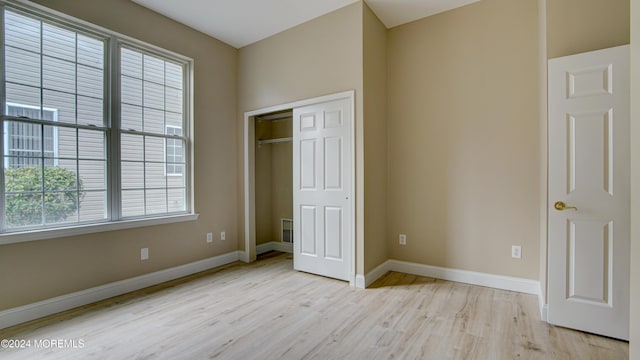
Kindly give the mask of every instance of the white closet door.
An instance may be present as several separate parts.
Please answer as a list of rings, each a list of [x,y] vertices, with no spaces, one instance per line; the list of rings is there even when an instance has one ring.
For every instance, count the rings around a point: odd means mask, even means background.
[[[351,250],[352,238],[352,167],[352,98],[347,98],[296,108],[293,112],[293,133],[294,241],[294,269],[343,280],[349,280],[350,268],[352,257]]]

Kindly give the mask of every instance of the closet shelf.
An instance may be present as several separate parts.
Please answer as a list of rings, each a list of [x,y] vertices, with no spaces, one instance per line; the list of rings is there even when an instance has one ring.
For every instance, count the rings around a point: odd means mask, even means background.
[[[285,137],[281,138],[265,139],[260,139],[257,141],[258,145],[266,144],[275,143],[287,142],[292,141],[292,137]]]

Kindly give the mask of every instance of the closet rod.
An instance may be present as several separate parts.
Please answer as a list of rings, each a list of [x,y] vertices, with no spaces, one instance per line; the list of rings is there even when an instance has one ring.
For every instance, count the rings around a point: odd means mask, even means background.
[[[292,141],[292,137],[282,137],[284,138],[280,138],[266,139],[264,140],[260,139],[256,142],[258,142],[258,145],[266,144],[275,143],[287,142]]]

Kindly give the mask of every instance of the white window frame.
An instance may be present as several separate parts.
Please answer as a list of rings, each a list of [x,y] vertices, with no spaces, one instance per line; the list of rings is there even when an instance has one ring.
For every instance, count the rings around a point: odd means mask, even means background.
[[[105,69],[106,77],[104,104],[105,126],[109,132],[107,161],[108,165],[107,182],[107,221],[28,229],[6,230],[4,223],[4,191],[0,191],[0,210],[1,216],[0,245],[84,234],[195,220],[199,217],[194,211],[193,156],[193,60],[185,56],[138,40],[25,0],[0,0],[0,57],[4,58],[4,33],[3,14],[5,8],[30,15],[53,24],[69,28],[78,32],[105,39]],[[119,48],[126,44],[183,64],[184,73],[183,80],[183,136],[187,139],[184,150],[185,158],[185,177],[186,194],[185,205],[186,211],[182,212],[123,219],[120,212],[120,160],[119,155],[120,139],[120,95]],[[0,71],[0,101],[6,104],[4,89],[4,66]],[[0,188],[4,190],[4,170],[0,174]],[[0,137],[3,144],[0,148],[4,151],[4,137]]]

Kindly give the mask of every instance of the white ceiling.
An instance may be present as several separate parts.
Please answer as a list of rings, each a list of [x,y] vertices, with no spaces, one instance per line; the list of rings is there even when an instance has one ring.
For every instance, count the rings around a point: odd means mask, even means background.
[[[131,0],[137,3],[218,39],[236,48],[240,48],[358,1],[359,0],[179,0]],[[365,0],[387,28],[393,27],[431,15],[475,2],[480,0]]]

